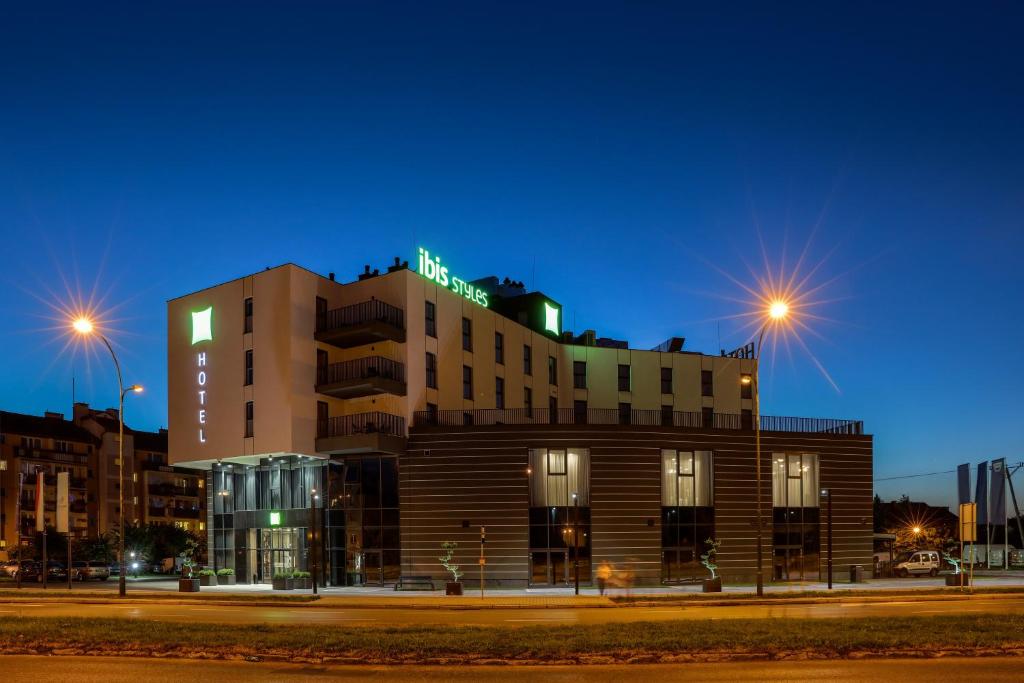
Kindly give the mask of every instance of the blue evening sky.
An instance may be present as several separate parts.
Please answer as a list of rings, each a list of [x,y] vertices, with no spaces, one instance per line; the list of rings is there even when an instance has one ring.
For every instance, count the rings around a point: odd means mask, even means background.
[[[102,407],[117,402],[109,359],[68,351],[47,306],[96,289],[117,312],[113,333],[129,381],[143,382],[149,391],[130,400],[129,423],[153,429],[166,423],[166,299],[289,260],[348,281],[367,263],[378,267],[425,244],[468,278],[495,273],[532,283],[564,304],[566,327],[628,339],[635,348],[650,348],[673,334],[687,337],[687,348],[712,352],[741,345],[749,335],[732,320],[745,293],[720,271],[752,283],[747,266],[763,272],[759,233],[772,264],[793,267],[803,246],[823,303],[803,340],[838,385],[838,392],[795,341],[764,366],[765,414],[861,418],[875,438],[876,477],[950,470],[961,461],[1024,456],[1021,379],[1024,217],[1024,58],[1020,4],[793,3],[687,7],[684,2],[581,3],[156,3],[6,6],[0,24],[0,309],[0,408],[23,412],[70,411],[72,373],[77,375],[77,398]],[[880,495],[952,503],[955,477],[947,475],[877,483]]]

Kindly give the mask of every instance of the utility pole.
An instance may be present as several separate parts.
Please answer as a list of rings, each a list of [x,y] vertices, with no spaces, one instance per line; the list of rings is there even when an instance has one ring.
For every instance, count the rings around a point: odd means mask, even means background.
[[[485,554],[486,533],[484,524],[480,526],[480,556],[479,560],[480,574],[480,596],[482,600],[484,597],[484,590],[485,568],[486,563]]]

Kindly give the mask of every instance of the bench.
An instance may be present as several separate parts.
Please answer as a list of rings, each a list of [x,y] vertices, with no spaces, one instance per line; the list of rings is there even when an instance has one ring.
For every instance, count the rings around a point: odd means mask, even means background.
[[[435,590],[434,581],[428,576],[400,576],[395,586],[394,590]]]

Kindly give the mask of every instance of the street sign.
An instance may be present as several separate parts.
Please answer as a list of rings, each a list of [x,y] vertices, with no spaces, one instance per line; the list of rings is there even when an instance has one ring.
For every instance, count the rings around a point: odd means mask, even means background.
[[[977,507],[976,503],[961,503],[959,506],[959,518],[960,538],[961,542],[975,542],[977,539],[977,517],[976,515]]]
[[[479,558],[479,566],[480,564],[482,566],[486,564],[486,559],[484,558]]]

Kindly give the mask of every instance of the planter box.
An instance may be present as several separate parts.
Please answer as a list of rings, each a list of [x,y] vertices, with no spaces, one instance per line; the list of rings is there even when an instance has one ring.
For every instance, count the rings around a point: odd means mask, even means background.
[[[292,580],[293,588],[298,589],[312,589],[312,578],[293,578]]]
[[[463,586],[461,582],[446,582],[446,595],[453,596],[459,596],[463,595]]]
[[[197,579],[179,579],[179,592],[200,592],[200,581]]]
[[[290,578],[273,578],[272,581],[272,586],[273,590],[290,590],[293,588],[292,579]]]
[[[703,581],[703,592],[710,593],[722,592],[722,582],[721,577],[717,577],[714,579],[707,579]]]
[[[200,575],[199,578],[200,584],[203,586],[217,586],[218,584],[217,576],[213,575]]]
[[[216,576],[218,585],[236,585],[236,579],[235,575],[220,575]]]
[[[945,577],[945,585],[951,587],[957,587],[961,586],[961,576],[963,581],[962,586],[970,586],[970,577],[966,574],[947,574]]]

